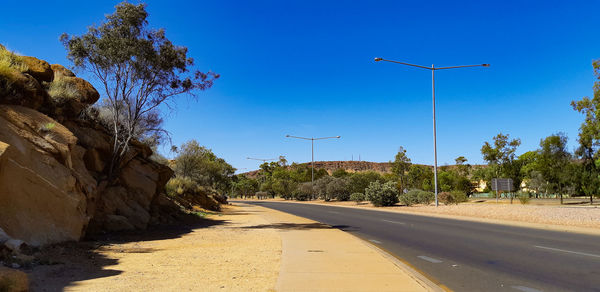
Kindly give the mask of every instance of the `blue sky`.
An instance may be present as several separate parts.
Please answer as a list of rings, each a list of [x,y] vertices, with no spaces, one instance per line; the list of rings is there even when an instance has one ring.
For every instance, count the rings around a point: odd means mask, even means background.
[[[522,139],[519,153],[537,148],[541,138],[560,131],[568,135],[571,150],[575,147],[578,129],[583,117],[571,109],[569,101],[591,95],[594,80],[591,63],[600,56],[596,14],[600,7],[598,1],[314,1],[300,1],[147,1],[151,27],[165,27],[167,35],[175,44],[187,46],[199,69],[216,71],[221,77],[210,90],[200,93],[198,101],[182,98],[173,112],[169,112],[165,126],[172,134],[175,145],[194,138],[238,168],[255,169],[260,164],[245,157],[269,158],[284,154],[289,161],[310,162],[310,142],[285,138],[286,134],[315,137],[341,135],[342,139],[321,141],[315,144],[315,160],[349,160],[353,157],[378,162],[392,160],[400,145],[405,147],[414,163],[432,164],[431,75],[429,71],[388,63],[372,61],[375,56],[430,66],[434,64],[441,66],[490,63],[492,67],[439,71],[436,75],[439,165],[450,164],[461,154],[472,163],[482,163],[480,147],[500,131]],[[118,1],[13,1],[2,5],[6,12],[0,20],[0,43],[22,54],[35,56],[53,63],[70,65],[58,38],[62,32],[81,35],[89,25],[101,22]]]

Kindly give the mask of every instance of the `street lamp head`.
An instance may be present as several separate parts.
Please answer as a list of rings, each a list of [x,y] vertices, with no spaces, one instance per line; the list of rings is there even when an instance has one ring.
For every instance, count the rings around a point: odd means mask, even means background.
[[[490,67],[490,64],[482,64],[483,67]]]
[[[287,136],[286,134],[286,137],[290,137],[289,133]]]
[[[341,136],[336,136],[336,138],[341,138]]]
[[[379,62],[377,61],[382,61],[383,59],[379,57],[377,57],[373,59],[375,60],[373,61]]]

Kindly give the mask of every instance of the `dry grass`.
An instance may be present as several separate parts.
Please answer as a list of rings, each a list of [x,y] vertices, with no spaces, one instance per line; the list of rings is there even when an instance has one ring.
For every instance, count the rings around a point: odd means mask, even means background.
[[[56,103],[60,104],[64,102],[78,97],[80,93],[77,89],[74,83],[70,82],[65,78],[57,78],[52,82],[48,84],[47,91],[49,95]]]
[[[14,71],[23,72],[27,71],[28,67],[21,56],[17,55],[10,51],[5,48],[4,46],[0,45],[0,76],[11,77],[14,73]]]

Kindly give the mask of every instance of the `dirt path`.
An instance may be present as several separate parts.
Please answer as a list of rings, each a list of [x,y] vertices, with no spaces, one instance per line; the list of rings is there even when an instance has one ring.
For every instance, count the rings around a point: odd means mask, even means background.
[[[31,278],[33,291],[122,291],[274,291],[278,276],[281,252],[281,238],[274,229],[267,228],[259,229],[246,227],[268,224],[260,216],[247,212],[242,212],[241,207],[226,206],[222,215],[208,215],[205,224],[185,230],[166,230],[150,232],[141,240],[136,236],[121,238],[109,243],[88,242],[52,248],[45,252],[47,259],[62,262],[55,265],[42,265],[34,267],[28,274]]]

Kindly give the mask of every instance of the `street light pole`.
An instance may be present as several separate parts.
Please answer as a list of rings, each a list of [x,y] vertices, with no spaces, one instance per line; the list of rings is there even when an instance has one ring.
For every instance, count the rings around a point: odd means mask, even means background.
[[[465,65],[456,66],[440,67],[435,67],[433,64],[429,67],[418,65],[402,62],[384,59],[378,57],[374,59],[376,62],[383,61],[395,63],[425,69],[431,70],[432,74],[432,92],[433,114],[433,133],[434,155],[434,182],[435,202],[436,208],[439,204],[438,199],[438,190],[437,167],[437,148],[436,125],[436,114],[435,91],[435,71],[437,70],[450,69],[472,67],[489,67],[489,64]]]
[[[331,139],[335,138],[337,139],[341,138],[341,136],[323,137],[318,138],[310,137],[312,138],[304,137],[300,137],[296,136],[286,135],[287,138],[293,138],[307,140],[311,140],[311,190],[313,190],[314,184],[314,141],[317,140]],[[313,197],[314,195],[314,190],[313,192]]]

